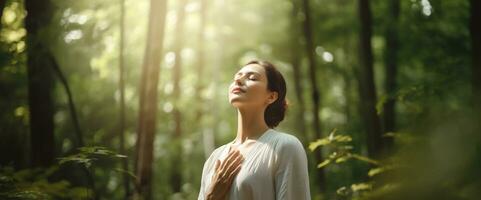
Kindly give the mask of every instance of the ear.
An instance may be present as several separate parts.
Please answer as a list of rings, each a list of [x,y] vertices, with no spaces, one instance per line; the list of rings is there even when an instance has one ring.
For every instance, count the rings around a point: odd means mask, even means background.
[[[270,92],[270,93],[268,97],[267,102],[268,105],[274,102],[278,99],[278,92]]]

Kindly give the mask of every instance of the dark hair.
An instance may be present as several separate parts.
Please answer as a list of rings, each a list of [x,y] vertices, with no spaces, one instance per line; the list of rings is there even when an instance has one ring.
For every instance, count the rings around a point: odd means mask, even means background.
[[[253,60],[244,65],[255,64],[259,65],[264,68],[266,75],[268,84],[266,88],[270,91],[278,93],[278,98],[274,102],[267,106],[264,115],[264,119],[269,128],[273,128],[277,126],[284,118],[287,107],[286,94],[286,83],[284,78],[280,72],[276,68],[271,62],[265,61]]]

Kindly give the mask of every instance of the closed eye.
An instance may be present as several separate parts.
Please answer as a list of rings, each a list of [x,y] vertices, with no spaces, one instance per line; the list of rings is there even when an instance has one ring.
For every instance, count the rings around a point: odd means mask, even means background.
[[[248,78],[246,79],[248,79],[253,81],[258,80],[257,73],[253,72],[247,72],[245,75]],[[244,76],[244,74],[241,72],[239,72],[235,74],[234,79],[234,80],[238,78],[242,78],[240,77]]]

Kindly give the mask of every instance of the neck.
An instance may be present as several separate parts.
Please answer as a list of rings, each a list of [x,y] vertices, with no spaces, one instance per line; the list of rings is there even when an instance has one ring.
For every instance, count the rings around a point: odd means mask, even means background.
[[[256,139],[262,134],[270,128],[267,125],[264,120],[264,112],[260,112],[257,110],[252,110],[238,109],[238,124],[236,142],[242,144],[245,140],[250,139]]]

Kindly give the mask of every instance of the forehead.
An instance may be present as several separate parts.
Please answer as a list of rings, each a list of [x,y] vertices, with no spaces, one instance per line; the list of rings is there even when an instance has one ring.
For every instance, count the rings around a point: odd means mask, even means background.
[[[241,68],[237,73],[237,74],[241,73],[245,74],[249,73],[253,73],[261,75],[264,75],[265,73],[265,69],[261,66],[257,64],[250,64]]]

